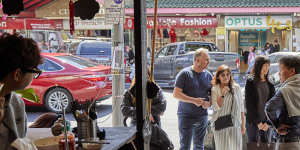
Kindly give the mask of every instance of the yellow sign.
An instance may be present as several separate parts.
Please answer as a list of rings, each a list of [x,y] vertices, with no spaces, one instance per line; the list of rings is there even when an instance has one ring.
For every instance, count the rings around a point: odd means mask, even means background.
[[[216,34],[219,35],[225,35],[225,28],[223,27],[219,27],[217,28],[216,29]]]
[[[271,17],[272,16],[268,15],[267,20],[267,25],[272,27],[272,33],[275,33],[275,28],[279,30],[285,29],[288,30],[292,30],[292,28],[291,21],[290,20],[286,20],[286,22],[284,26],[282,26],[280,21],[277,21],[276,23],[275,19],[271,19]]]

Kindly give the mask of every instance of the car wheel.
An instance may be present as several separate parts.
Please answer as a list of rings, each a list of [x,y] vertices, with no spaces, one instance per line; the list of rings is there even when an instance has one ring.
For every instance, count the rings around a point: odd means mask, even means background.
[[[73,99],[71,94],[70,93],[70,92],[63,88],[54,88],[47,92],[44,102],[46,108],[50,111],[58,113],[62,112],[62,106],[63,104],[65,109],[66,107],[66,111],[69,111],[71,106],[70,106]]]

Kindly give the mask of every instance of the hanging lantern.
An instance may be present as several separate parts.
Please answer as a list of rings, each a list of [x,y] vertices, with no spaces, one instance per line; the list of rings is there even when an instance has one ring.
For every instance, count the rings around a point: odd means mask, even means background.
[[[200,33],[197,29],[195,30],[194,31],[193,35],[194,37],[195,38],[199,38],[200,37]]]
[[[176,34],[175,29],[171,28],[169,32],[170,38],[171,43],[176,42]]]
[[[100,8],[99,3],[94,0],[79,0],[74,3],[74,14],[76,17],[80,17],[82,20],[86,20],[86,19],[90,20],[93,19],[96,14],[97,13],[98,13]]]
[[[25,9],[24,8],[23,0],[2,0],[3,9],[2,9],[4,14],[7,14],[9,16],[15,14],[17,15],[18,14]]]
[[[201,36],[207,36],[209,33],[207,29],[205,28],[204,27],[200,33]]]
[[[189,28],[187,28],[184,33],[186,38],[191,38],[191,32]]]
[[[74,25],[74,5],[73,0],[70,0],[69,5],[69,18],[70,32],[72,36],[75,30]]]

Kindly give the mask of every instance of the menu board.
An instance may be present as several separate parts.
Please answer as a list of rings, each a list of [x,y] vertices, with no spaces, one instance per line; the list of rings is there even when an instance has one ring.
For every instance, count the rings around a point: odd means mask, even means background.
[[[239,37],[239,47],[248,47],[253,46],[257,47],[259,42],[258,33],[259,32],[240,32]]]

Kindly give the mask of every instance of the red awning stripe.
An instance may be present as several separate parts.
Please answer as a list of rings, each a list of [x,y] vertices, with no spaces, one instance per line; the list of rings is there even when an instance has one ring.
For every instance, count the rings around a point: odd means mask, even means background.
[[[37,4],[41,2],[41,0],[31,0],[29,2],[25,3],[24,4],[24,8],[27,9],[33,5]]]
[[[40,7],[53,1],[54,0],[41,0],[40,2],[30,6],[26,8],[27,10],[31,11],[35,10],[35,9]]]
[[[23,4],[25,4],[31,1],[32,0],[23,0]]]

